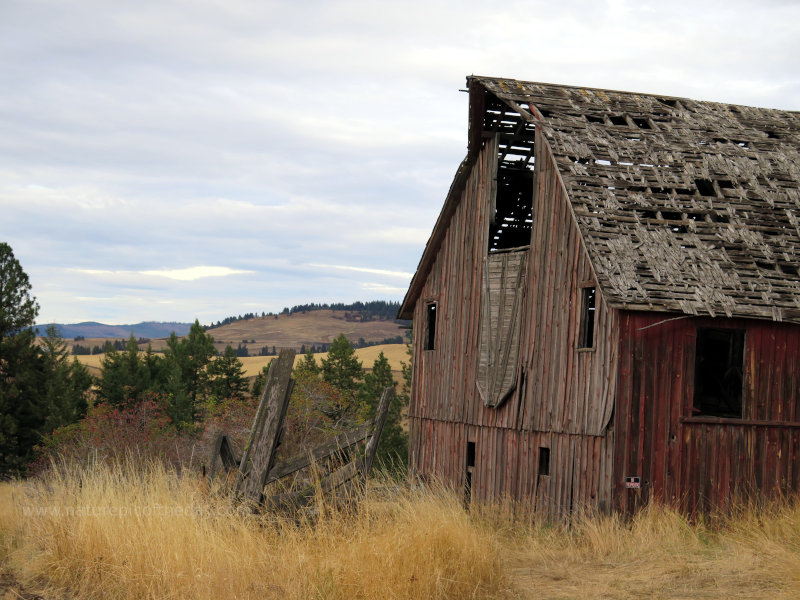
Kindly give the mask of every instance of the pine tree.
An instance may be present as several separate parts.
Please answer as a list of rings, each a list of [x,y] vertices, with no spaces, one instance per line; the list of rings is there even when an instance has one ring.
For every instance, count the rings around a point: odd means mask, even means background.
[[[242,362],[238,359],[236,350],[229,344],[222,355],[211,362],[208,369],[211,380],[210,384],[211,400],[217,402],[227,399],[241,399],[245,397],[248,387]]]
[[[321,368],[318,364],[310,348],[304,355],[303,359],[298,362],[293,371],[295,378],[298,378],[306,376],[313,377],[318,377],[321,371]]]
[[[340,334],[332,343],[326,358],[322,360],[322,377],[324,381],[338,388],[343,392],[349,394],[354,394],[358,391],[359,382],[363,375],[362,363],[357,360],[354,348],[344,334]]]
[[[192,423],[197,419],[199,403],[207,397],[209,390],[209,379],[208,366],[212,356],[216,354],[213,337],[205,333],[203,328],[196,319],[188,335],[179,341],[174,331],[168,340],[164,355],[168,363],[167,389],[171,397],[170,403],[175,406],[168,408],[168,413],[178,425]]]
[[[42,358],[35,344],[35,334],[32,328],[38,313],[38,305],[32,294],[28,277],[8,244],[0,242],[0,478],[24,473],[25,464],[31,457],[33,446],[37,443],[44,424],[46,409],[43,398]]]
[[[85,415],[88,405],[88,396],[92,381],[87,368],[75,359],[69,360],[69,353],[66,343],[53,325],[46,327],[46,335],[43,339],[40,348],[42,360],[44,387],[44,404],[46,412],[45,431],[51,431],[61,426],[70,424]]]

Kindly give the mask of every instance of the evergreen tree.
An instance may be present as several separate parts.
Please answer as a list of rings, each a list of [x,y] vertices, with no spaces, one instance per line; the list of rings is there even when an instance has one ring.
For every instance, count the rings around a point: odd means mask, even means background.
[[[322,376],[323,380],[348,394],[355,394],[358,389],[359,382],[363,374],[362,363],[357,360],[354,348],[344,334],[340,334],[332,343],[327,357],[322,360]]]
[[[28,277],[15,257],[10,246],[0,241],[0,478],[23,473],[26,462],[30,459],[33,447],[38,442],[46,414],[43,399],[42,360],[35,343],[35,334],[32,328],[38,313],[38,305],[32,294]]]
[[[206,398],[209,390],[209,379],[208,366],[212,356],[216,354],[213,338],[205,332],[196,319],[188,335],[179,341],[174,331],[168,340],[165,355],[168,365],[167,387],[171,397],[172,408],[168,408],[168,413],[178,425],[185,423],[193,423],[197,416],[199,403]]]
[[[45,424],[45,431],[51,431],[61,426],[70,424],[85,415],[88,405],[88,395],[93,381],[87,368],[75,359],[69,360],[69,352],[66,344],[56,328],[51,325],[46,328],[46,337],[43,338],[40,350],[42,361],[44,388],[44,405],[46,413]]]
[[[138,343],[132,333],[123,352],[119,352],[115,349],[109,349],[101,361],[101,377],[98,382],[98,394],[101,399],[115,406],[127,404],[132,405],[138,404],[146,392],[156,390],[160,385],[158,360],[150,351],[146,362],[139,357]]]
[[[236,352],[229,343],[222,355],[210,363],[208,370],[211,378],[210,387],[212,400],[217,402],[227,399],[241,399],[245,397],[248,387],[242,362],[238,358]]]
[[[321,371],[320,367],[316,361],[314,356],[310,349],[304,355],[303,359],[298,362],[293,371],[296,378],[304,376],[318,377]]]

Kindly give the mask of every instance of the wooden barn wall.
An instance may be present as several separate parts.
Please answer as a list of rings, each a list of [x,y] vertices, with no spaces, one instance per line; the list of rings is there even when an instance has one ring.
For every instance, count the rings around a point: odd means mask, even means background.
[[[683,317],[672,320],[669,314],[622,312],[620,318],[620,363],[615,421],[616,435],[613,482],[615,506],[628,512],[652,497],[691,512],[724,506],[732,500],[755,491],[768,495],[800,492],[800,326],[764,321],[738,319]],[[744,419],[723,419],[692,417],[694,386],[696,332],[698,327],[745,329],[744,374],[742,401]],[[642,489],[625,489],[625,476],[641,477]]]
[[[500,408],[484,407],[476,384],[483,263],[487,250],[490,180],[495,171],[496,146],[488,140],[477,159],[414,309],[414,340],[424,340],[427,303],[437,302],[436,348],[423,351],[421,343],[415,344],[412,393],[409,411],[411,468],[419,474],[435,474],[460,485],[463,480],[463,460],[447,453],[464,453],[464,438],[448,439],[468,426],[485,427],[487,433],[504,439],[493,459],[495,472],[510,470],[509,480],[501,485],[483,480],[478,495],[507,491],[519,499],[530,493],[531,462],[538,453],[520,445],[521,431],[530,432],[525,443],[542,443],[542,434],[566,434],[551,438],[562,446],[551,448],[552,472],[548,484],[563,490],[593,490],[586,496],[598,505],[611,497],[610,463],[600,460],[613,445],[613,429],[609,425],[612,416],[617,350],[616,311],[608,309],[598,289],[594,348],[577,350],[583,285],[595,285],[591,268],[549,149],[537,131],[533,231],[520,336],[520,378],[514,392]],[[567,491],[546,495],[561,507]],[[574,485],[572,473],[581,473],[581,480],[597,483]]]
[[[465,489],[467,442],[474,442],[476,454],[472,478],[472,500],[486,502],[505,498],[520,499],[548,518],[562,517],[583,509],[606,511],[611,507],[611,488],[604,483],[611,478],[613,436],[574,435],[550,432],[535,432],[493,427],[482,427],[459,423],[413,418],[411,443],[420,449],[412,455],[412,472],[427,474],[462,493]],[[538,474],[539,450],[542,446],[550,449],[550,475]]]
[[[522,429],[578,434],[603,435],[612,416],[616,381],[617,349],[617,312],[608,308],[598,287],[596,302],[594,345],[592,349],[577,349],[580,330],[583,285],[596,286],[594,275],[552,156],[537,130],[536,147],[537,174],[535,181],[531,254],[529,260],[529,294],[521,343],[523,364],[525,369],[525,399],[521,416]]]

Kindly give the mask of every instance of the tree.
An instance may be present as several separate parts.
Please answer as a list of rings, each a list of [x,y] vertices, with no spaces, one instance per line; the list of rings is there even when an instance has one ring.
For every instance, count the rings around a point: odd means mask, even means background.
[[[199,402],[206,398],[209,390],[209,379],[208,366],[212,356],[216,354],[213,337],[205,333],[203,328],[196,319],[188,335],[180,340],[172,332],[165,350],[165,357],[168,362],[167,390],[171,397],[168,414],[178,424],[191,424],[197,418]]]
[[[346,394],[355,394],[363,374],[362,363],[357,360],[354,348],[344,334],[340,334],[332,343],[327,358],[322,360],[322,377],[324,381],[338,388]]]
[[[0,242],[0,478],[22,473],[43,428],[45,417],[41,374],[42,368],[41,356],[35,344],[35,334],[32,328],[38,313],[38,304],[32,295],[29,279],[7,243]]]
[[[73,423],[86,414],[88,403],[88,395],[93,381],[87,368],[75,359],[69,360],[69,352],[66,344],[56,328],[51,325],[46,328],[46,334],[40,346],[43,372],[44,392],[43,404],[46,416],[44,426],[45,431],[52,431],[59,427]]]
[[[98,382],[99,394],[100,398],[115,406],[130,405],[136,405],[143,398],[145,393],[159,387],[159,367],[151,351],[147,363],[140,359],[137,341],[132,333],[124,352],[120,352],[110,347],[101,361],[101,376]]]
[[[248,387],[242,362],[238,358],[236,352],[229,343],[223,354],[210,363],[208,370],[211,378],[210,386],[211,400],[217,402],[228,399],[244,399]]]
[[[320,367],[317,363],[311,349],[305,352],[303,359],[295,366],[293,372],[296,378],[306,374],[314,377],[318,377],[321,371]]]
[[[387,467],[398,463],[403,465],[407,464],[408,438],[402,427],[402,417],[403,399],[399,394],[393,400],[389,408],[377,452],[377,460]],[[382,351],[375,361],[370,372],[365,374],[364,380],[359,389],[359,400],[366,413],[367,418],[374,419],[383,390],[387,387],[395,387],[395,382],[392,374],[391,366]]]
[[[251,397],[260,399],[261,394],[263,392],[270,366],[274,359],[271,359],[268,364],[264,366],[254,379],[251,391]]]

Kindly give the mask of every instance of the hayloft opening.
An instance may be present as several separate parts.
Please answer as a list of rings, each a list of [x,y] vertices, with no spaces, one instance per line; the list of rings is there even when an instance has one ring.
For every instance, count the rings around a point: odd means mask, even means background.
[[[742,397],[745,331],[741,329],[725,329],[697,328],[695,367],[695,382],[693,412],[694,416],[710,416],[728,418],[742,418]]]
[[[488,252],[517,248],[529,245],[532,225],[532,208],[535,128],[534,124],[526,120],[516,111],[495,97],[489,96],[487,102],[484,125],[484,132],[496,134],[498,143],[497,173],[494,197],[494,209],[491,213],[488,236]]]

